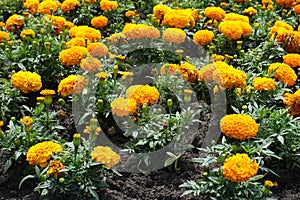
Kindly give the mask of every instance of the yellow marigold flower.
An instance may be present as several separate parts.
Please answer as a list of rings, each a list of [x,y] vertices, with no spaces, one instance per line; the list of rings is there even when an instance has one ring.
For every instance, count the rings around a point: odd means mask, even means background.
[[[57,34],[61,31],[65,29],[65,25],[67,24],[67,20],[63,17],[59,16],[47,15],[46,14],[45,19],[50,20],[55,31],[55,34]]]
[[[0,43],[4,42],[3,38],[7,41],[11,40],[10,39],[10,37],[8,33],[4,31],[0,31]]]
[[[293,86],[296,80],[297,80],[297,76],[295,72],[289,65],[282,63],[274,63],[269,66],[268,71],[270,73],[274,73],[274,77],[279,80],[282,84],[287,84],[288,87]]]
[[[39,4],[39,0],[26,0],[24,4],[24,7],[28,9],[31,14],[36,14],[38,9]]]
[[[209,64],[203,67],[199,70],[199,79],[203,82],[212,82],[213,80],[213,73],[215,69],[215,65],[213,64]]]
[[[184,42],[186,38],[186,34],[183,30],[176,28],[167,28],[163,33],[163,39],[168,42],[171,42],[179,44]]]
[[[58,86],[58,94],[62,95],[63,96],[67,96],[73,94],[77,94],[81,93],[86,86],[87,86],[88,82],[85,76],[77,75],[71,75],[61,81]]]
[[[69,34],[72,38],[76,37],[80,37],[88,39],[92,42],[93,42],[100,39],[101,38],[101,34],[100,31],[90,27],[86,26],[75,26],[70,29]]]
[[[74,23],[70,22],[71,21],[66,21],[65,26],[66,27],[69,29],[73,28],[74,27],[75,27]]]
[[[267,180],[264,182],[264,186],[270,188],[275,187],[273,186],[278,186],[278,184],[275,180],[275,182],[269,181],[271,180]]]
[[[20,34],[21,37],[32,36],[34,37],[35,36],[35,32],[31,29],[26,29],[28,30],[23,30]]]
[[[116,1],[102,0],[100,2],[100,6],[101,10],[116,10],[118,7],[118,3]]]
[[[101,80],[103,80],[107,78],[108,77],[108,73],[104,72],[100,72],[95,75],[96,76]]]
[[[96,2],[98,0],[82,0],[82,2],[87,3],[88,3],[92,4]]]
[[[214,54],[210,57],[212,58],[214,62],[221,61],[222,61],[226,58],[225,57],[221,55]]]
[[[58,175],[62,173],[63,172],[58,172],[61,170],[65,168],[65,166],[59,161],[61,160],[53,160],[51,161],[50,161],[49,165],[49,169],[47,170],[47,174],[48,174],[52,175],[56,180],[58,176]]]
[[[162,26],[167,25],[168,27],[175,28],[188,28],[192,29],[194,27],[195,23],[195,21],[191,13],[184,10],[169,10],[164,16],[163,20],[161,24]]]
[[[180,72],[180,66],[177,64],[171,64],[168,63],[164,64],[161,68],[160,72],[163,76],[164,75],[167,73],[171,75],[174,75],[177,71]],[[168,70],[168,72],[166,72],[166,67]]]
[[[55,1],[51,0],[45,0],[43,1],[39,4],[37,12],[44,14],[48,14],[51,15],[55,13],[57,11],[58,7],[58,6]]]
[[[137,103],[134,99],[130,98],[126,98],[118,97],[112,101],[110,105],[112,109],[112,113],[115,115],[120,117],[127,116],[130,114],[132,114],[136,111]]]
[[[131,97],[137,89],[143,86],[144,85],[131,85],[131,86],[127,88],[126,93],[126,98],[131,98]]]
[[[26,126],[31,126],[33,122],[33,119],[31,117],[27,116],[24,117],[19,120]]]
[[[120,76],[121,75],[123,76],[120,78],[125,79],[128,77],[132,77],[134,75],[133,72],[128,72],[124,71],[126,72],[120,72]]]
[[[244,9],[243,13],[244,13],[249,16],[252,16],[256,14],[257,13],[256,9],[252,8],[254,7],[249,7],[245,9]]]
[[[64,50],[60,52],[59,56],[59,60],[61,64],[67,66],[71,66],[79,64],[81,59],[83,59],[85,56],[90,54],[87,48],[79,46],[72,46],[71,48],[67,49]]]
[[[206,7],[204,11],[204,15],[208,18],[213,19],[217,21],[222,21],[222,18],[223,20],[225,16],[225,12],[222,8],[218,7]]]
[[[243,71],[236,69],[232,66],[230,66],[224,62],[218,61],[214,63],[216,67],[216,69],[213,73],[213,78],[214,82],[222,87],[227,88],[241,88],[245,86],[246,84],[246,73]]]
[[[75,37],[77,38],[73,38],[67,42],[66,41],[66,46],[70,47],[75,46],[79,46],[86,47],[88,42],[89,43],[90,43],[88,39],[87,42],[84,38],[80,37]]]
[[[106,26],[108,22],[108,18],[104,16],[101,15],[101,16],[96,17],[92,18],[91,23],[93,27],[97,28],[101,28]]]
[[[96,42],[98,43],[92,43],[88,45],[88,48],[87,48],[91,55],[98,57],[102,57],[107,55],[108,53],[108,49],[106,45],[100,42]]]
[[[6,29],[10,31],[12,31],[12,29],[17,30],[15,29],[19,29],[23,26],[24,18],[24,17],[20,15],[15,14],[11,16],[7,19],[6,24]]]
[[[145,24],[137,24],[127,23],[123,29],[122,31],[126,37],[131,38],[129,39],[134,39],[151,38],[159,38],[160,36],[160,31],[156,28],[154,26],[150,26]]]
[[[196,32],[193,36],[193,40],[194,42],[203,46],[208,44],[208,43],[212,42],[212,41],[214,38],[214,33],[212,31],[206,30],[200,30]]]
[[[224,177],[232,182],[242,182],[246,181],[257,174],[259,167],[258,163],[255,161],[251,161],[248,155],[246,154],[239,154],[226,158],[223,167],[223,173]]]
[[[37,97],[36,100],[41,103],[44,103],[45,97]]]
[[[83,132],[83,133],[88,134],[90,134],[92,130],[91,127],[92,126],[86,126]],[[101,131],[101,129],[102,128],[98,127],[95,129],[95,133],[94,134],[98,136]]]
[[[289,106],[289,110],[288,110],[291,115],[296,116],[300,116],[300,89],[299,89],[293,94],[289,93],[286,93],[282,96],[284,97],[283,103],[287,105],[288,108]]]
[[[29,149],[26,156],[27,157],[26,159],[29,163],[29,164],[34,166],[37,165],[38,165],[43,168],[47,166],[48,165],[48,161],[51,157],[52,154],[56,154],[60,151],[62,151],[62,149],[61,145],[58,144],[51,141],[46,141],[37,144],[29,148]]]
[[[237,139],[242,140],[249,139],[253,137],[257,134],[259,126],[251,116],[247,114],[231,114],[229,115],[225,115],[220,121],[220,126],[222,133],[223,133],[228,137]]]
[[[246,16],[235,13],[229,13],[225,15],[224,21],[241,21],[249,24],[249,18]]]
[[[133,17],[137,15],[136,14],[135,11],[127,11],[125,14],[125,16],[129,18],[129,17]]]
[[[253,85],[256,90],[269,90],[267,91],[275,90],[276,88],[276,84],[274,80],[270,78],[264,77],[257,77],[253,79]]]
[[[163,20],[164,17],[166,13],[170,10],[172,9],[167,6],[162,4],[157,4],[157,5],[153,7],[153,14],[155,18],[159,20]]]
[[[126,37],[124,34],[125,33],[115,33],[111,35],[110,36],[105,38],[106,40],[111,42],[113,44],[127,44]]]
[[[295,14],[300,14],[300,4],[296,4],[298,5],[294,6],[294,10]]]
[[[12,75],[10,82],[12,83],[13,87],[14,87],[22,91],[22,92],[27,94],[28,93],[33,91],[35,92],[41,89],[42,85],[41,76],[34,72],[22,71],[20,71]]]
[[[289,65],[291,67],[296,67],[300,66],[300,55],[295,53],[291,53],[291,54],[284,55],[283,57],[283,61],[284,63]]]
[[[276,2],[275,3],[280,6],[287,8],[292,7],[294,2],[294,0],[276,0]]]
[[[105,146],[96,146],[91,153],[91,157],[94,162],[100,162],[105,165],[105,166],[109,168],[113,167],[117,164],[119,163],[120,159],[120,155],[119,155],[110,148],[111,147]]]
[[[0,121],[0,130],[1,128],[4,124],[4,122],[2,121]]]
[[[4,22],[0,22],[0,27],[5,27],[5,23]]]
[[[81,60],[80,67],[84,70],[90,71],[94,71],[100,68],[101,67],[101,63],[100,60],[91,56],[86,57],[85,59]]]
[[[47,89],[45,89],[41,91],[40,94],[44,96],[50,96],[55,95],[55,91],[53,90]]]
[[[241,38],[243,34],[243,29],[240,21],[223,21],[225,22],[221,22],[218,28],[219,30],[227,39],[232,40],[237,40]]]
[[[273,34],[277,32],[280,28],[284,28],[284,29],[293,31],[293,27],[285,22],[281,21],[276,21],[273,27],[271,28],[270,33]]]
[[[65,1],[61,4],[61,8],[64,13],[68,12],[72,10],[75,10],[80,4],[81,3],[77,0],[63,0]]]
[[[193,83],[197,82],[197,81],[199,77],[199,72],[197,68],[193,65],[187,62],[186,62],[182,64],[181,64],[179,69],[180,71],[181,76],[186,80],[191,83]]]
[[[137,104],[141,105],[148,104],[146,105],[153,104],[154,104],[158,102],[160,94],[158,90],[155,87],[147,85],[143,85],[145,86],[138,87],[131,96],[131,98],[135,100],[137,103]]]

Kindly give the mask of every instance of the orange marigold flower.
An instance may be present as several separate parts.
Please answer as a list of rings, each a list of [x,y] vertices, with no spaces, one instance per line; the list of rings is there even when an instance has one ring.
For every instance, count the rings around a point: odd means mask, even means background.
[[[226,58],[225,57],[221,55],[214,54],[210,57],[212,58],[214,62],[221,61],[222,61]]]
[[[163,20],[165,14],[170,10],[172,9],[167,6],[162,4],[157,4],[157,5],[153,7],[153,14],[155,18],[159,20]]]
[[[295,72],[289,65],[282,63],[274,63],[269,66],[268,71],[270,73],[274,73],[274,77],[279,80],[282,84],[287,84],[288,87],[293,86],[296,80],[297,80],[297,76]]]
[[[22,71],[20,71],[12,75],[10,82],[12,83],[13,87],[17,88],[22,91],[22,92],[27,94],[28,93],[33,91],[35,92],[41,89],[42,85],[41,76],[34,72]]]
[[[190,83],[194,83],[197,82],[197,81],[199,77],[199,72],[197,68],[193,65],[187,62],[183,62],[185,63],[181,64],[179,69],[180,71],[181,76]]]
[[[147,85],[143,85],[145,86],[138,87],[131,96],[131,98],[135,100],[137,103],[137,104],[141,105],[148,104],[146,105],[153,104],[154,104],[158,102],[160,94],[158,90],[155,87]]]
[[[65,168],[65,166],[59,161],[61,160],[53,160],[51,161],[50,161],[49,165],[49,169],[47,170],[47,174],[49,174],[53,176],[53,177],[57,179],[58,175],[62,173],[63,172],[58,172],[61,170]]]
[[[292,7],[294,2],[294,0],[276,0],[276,2],[275,3],[280,6],[287,8]]]
[[[300,32],[296,31],[290,31],[286,32],[283,36],[283,43],[286,43],[285,51],[289,53],[296,53],[298,50],[300,43]]]
[[[32,166],[38,165],[43,168],[47,166],[48,165],[48,161],[51,157],[52,154],[56,154],[60,151],[62,151],[62,149],[61,145],[58,144],[51,141],[44,141],[46,142],[42,142],[30,147],[27,153],[26,158],[30,165],[34,165]]]
[[[10,39],[10,37],[8,33],[4,31],[0,31],[0,43],[4,42],[4,40],[7,41],[11,40]]]
[[[115,115],[120,117],[127,116],[130,114],[132,114],[136,111],[137,103],[134,99],[130,98],[126,98],[118,97],[112,101],[110,105],[112,109],[112,113]]]
[[[77,0],[63,0],[65,1],[61,4],[61,8],[64,13],[74,10],[80,5],[80,2]]]
[[[24,18],[24,17],[20,15],[15,14],[11,16],[7,19],[6,24],[6,29],[10,31],[12,31],[12,29],[17,30],[15,29],[19,29],[23,26]]]
[[[126,37],[124,34],[125,33],[115,33],[111,35],[110,36],[105,38],[106,40],[111,42],[113,44],[122,44],[120,45],[125,44],[127,44]]]
[[[44,14],[48,14],[51,15],[55,13],[57,11],[58,7],[57,3],[55,1],[51,0],[45,0],[43,1],[39,4],[37,12]]]
[[[161,24],[162,26],[167,25],[168,27],[175,28],[188,28],[192,29],[194,27],[195,23],[195,21],[191,13],[184,10],[169,10],[164,16],[163,20]]]
[[[39,4],[39,0],[26,0],[24,4],[24,7],[30,10],[28,11],[32,14],[36,14],[38,9]]]
[[[239,21],[223,21],[225,22],[221,22],[218,28],[219,30],[227,39],[232,40],[237,40],[241,38],[243,34],[243,28],[241,26],[241,22]]]
[[[90,134],[92,130],[91,127],[92,126],[86,126],[83,132],[83,133],[88,134]],[[99,127],[97,127],[94,132],[94,134],[98,136],[101,131],[101,128]]]
[[[85,76],[77,75],[71,75],[61,81],[58,86],[58,94],[62,95],[63,96],[67,96],[73,94],[77,94],[81,93],[86,86],[87,86],[88,82]]]
[[[150,26],[145,24],[137,24],[127,23],[123,29],[122,31],[126,37],[131,38],[129,39],[134,39],[151,38],[159,38],[160,36],[160,31],[156,28],[154,26]]]
[[[186,38],[186,34],[183,30],[176,28],[167,28],[163,33],[163,39],[168,42],[171,42],[179,44],[184,42]]]
[[[86,57],[85,59],[81,60],[80,67],[84,70],[90,71],[94,71],[100,68],[101,67],[101,63],[100,60],[91,56]]]
[[[291,67],[296,67],[300,66],[300,55],[295,53],[291,53],[291,54],[284,55],[283,57],[283,61],[284,63],[289,65]]]
[[[94,162],[100,162],[105,165],[105,166],[109,168],[113,167],[117,164],[119,163],[121,157],[109,147],[107,146],[96,146],[91,153],[91,157]]]
[[[82,0],[82,2],[87,3],[88,3],[92,4],[96,2],[98,0]]]
[[[66,46],[70,47],[75,46],[79,46],[86,47],[88,42],[89,44],[90,42],[88,39],[87,42],[84,38],[80,37],[75,37],[77,38],[73,38],[67,42],[66,41]]]
[[[207,65],[202,67],[199,71],[199,79],[203,82],[212,82],[213,80],[213,73],[215,69],[215,65],[213,64],[209,64]]]
[[[131,86],[127,88],[126,93],[126,98],[131,98],[131,97],[137,89],[143,86],[144,85],[131,85]]]
[[[66,26],[67,20],[65,18],[60,16],[47,15],[46,14],[45,19],[50,20],[55,31],[55,34],[57,34],[61,31],[65,29],[65,24]]]
[[[100,72],[94,75],[96,76],[101,80],[103,80],[107,78],[108,77],[108,73],[104,72]]]
[[[82,59],[87,55],[89,55],[89,52],[87,48],[79,46],[72,46],[71,48],[67,49],[64,50],[60,52],[59,56],[59,60],[62,65],[67,66],[73,66],[79,64],[81,59]]]
[[[224,177],[232,182],[243,182],[249,180],[249,179],[257,174],[259,168],[259,164],[255,161],[251,161],[248,155],[246,154],[239,154],[226,158],[223,167],[223,173]]]
[[[220,121],[220,126],[222,133],[223,133],[228,137],[237,139],[242,140],[249,139],[257,135],[258,129],[259,126],[251,116],[247,114],[231,114],[229,115],[225,115]]]
[[[283,96],[284,98],[283,103],[289,107],[289,109],[288,111],[291,115],[296,116],[300,116],[300,89],[299,89],[293,94],[289,93],[285,93]]]
[[[70,29],[69,34],[72,38],[76,37],[80,37],[88,39],[92,42],[93,42],[100,39],[101,38],[101,34],[100,31],[90,27],[86,26],[75,26]]]
[[[294,6],[294,10],[295,14],[300,14],[300,4],[296,4],[298,5]]]
[[[108,54],[108,50],[107,46],[103,43],[99,42],[95,43],[92,43],[88,45],[88,48],[87,48],[91,55],[98,57],[102,57],[107,55]]]
[[[276,84],[274,80],[270,78],[264,77],[257,77],[253,79],[253,85],[256,90],[269,90],[267,91],[275,90],[276,88]]]
[[[104,16],[101,15],[101,16],[96,17],[92,18],[91,23],[93,27],[97,28],[101,28],[106,26],[108,22],[108,18]]]
[[[193,40],[194,42],[203,46],[208,44],[208,43],[212,42],[212,41],[214,38],[214,33],[212,31],[206,30],[200,30],[196,32],[193,36]]]
[[[0,27],[5,27],[5,23],[4,22],[0,22]]]
[[[222,18],[223,20],[225,16],[225,12],[222,8],[218,7],[206,7],[204,11],[204,15],[208,18],[213,19],[217,21],[222,21]]]
[[[125,14],[125,16],[129,18],[129,17],[133,17],[137,15],[136,14],[135,11],[127,11]]]
[[[44,96],[50,96],[55,95],[55,91],[53,90],[47,89],[45,89],[41,91],[40,94]]]
[[[118,7],[118,3],[116,1],[102,0],[100,2],[100,6],[101,10],[116,10]]]
[[[252,8],[254,7],[249,7],[245,9],[244,9],[243,13],[244,13],[249,16],[252,16],[256,14],[257,13],[256,9]]]
[[[31,117],[27,116],[24,117],[19,120],[26,126],[31,126],[33,123],[33,119]]]
[[[32,36],[34,37],[36,33],[31,29],[26,29],[28,30],[23,30],[20,34],[21,37]]]
[[[160,72],[163,76],[164,75],[167,73],[171,75],[174,75],[177,71],[180,72],[180,66],[177,64],[171,64],[168,63],[164,64],[161,68]],[[166,67],[168,70],[168,72],[166,72]]]

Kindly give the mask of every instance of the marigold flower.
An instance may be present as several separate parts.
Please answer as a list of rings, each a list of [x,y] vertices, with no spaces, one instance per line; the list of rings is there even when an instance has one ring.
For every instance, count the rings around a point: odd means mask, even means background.
[[[300,4],[296,4],[298,5],[294,6],[294,13],[296,14],[300,14]]]
[[[28,9],[31,14],[36,14],[38,9],[39,4],[39,0],[26,0],[24,4],[24,7]]]
[[[104,72],[100,72],[94,75],[96,76],[101,80],[103,80],[107,78],[108,77],[108,73]]]
[[[275,187],[273,186],[278,186],[278,184],[275,180],[275,182],[269,181],[271,180],[267,180],[264,182],[264,186],[270,188]]]
[[[184,10],[169,10],[164,16],[163,20],[161,24],[162,26],[167,25],[168,27],[175,28],[186,28],[186,27],[191,29],[194,27],[195,23],[195,21],[191,13]]]
[[[289,65],[282,63],[274,63],[269,66],[268,71],[270,73],[274,73],[274,77],[279,80],[282,84],[287,84],[288,87],[293,86],[296,80],[297,80],[297,76],[295,72]]]
[[[96,28],[101,28],[106,26],[108,22],[108,18],[104,16],[100,15],[102,16],[100,16],[92,18],[91,22],[92,26],[94,26]]]
[[[163,39],[168,42],[171,42],[179,44],[184,42],[186,38],[186,34],[183,30],[176,28],[167,28],[163,33]]]
[[[40,94],[44,96],[50,96],[55,95],[55,91],[53,90],[47,89],[45,89],[41,91]]]
[[[139,87],[135,90],[131,96],[131,98],[135,100],[137,103],[137,104],[141,105],[148,104],[146,105],[153,104],[154,104],[158,102],[160,94],[158,90],[155,87],[147,85],[146,85]]]
[[[87,48],[91,55],[98,57],[102,57],[107,55],[108,54],[108,50],[107,46],[103,43],[99,42],[95,43],[92,43],[88,45],[88,48]]]
[[[225,57],[221,55],[214,54],[210,57],[212,58],[214,62],[221,61],[222,61],[226,58]]]
[[[181,64],[179,69],[180,71],[181,76],[190,83],[194,83],[197,82],[197,81],[199,77],[199,72],[197,68],[193,65],[187,62],[183,62],[185,63]]]
[[[19,29],[23,26],[24,18],[24,17],[20,15],[15,14],[11,16],[7,19],[6,24],[6,29],[10,31],[12,31],[12,29],[17,30],[15,29]]]
[[[67,66],[71,66],[79,64],[81,59],[83,59],[85,56],[90,54],[87,48],[79,46],[72,46],[71,48],[67,49],[64,50],[60,52],[59,56],[59,60],[61,64]]]
[[[92,126],[86,126],[83,132],[83,133],[88,134],[90,134],[92,130],[91,127]],[[101,128],[99,127],[98,126],[95,130],[94,134],[98,136],[101,131]]]
[[[90,71],[94,71],[100,68],[101,67],[101,63],[100,60],[91,56],[86,57],[85,59],[81,60],[80,67],[84,70]]]
[[[289,53],[296,53],[298,50],[298,48],[300,44],[300,32],[296,31],[287,31],[283,36],[283,43],[286,43],[285,51]]]
[[[206,30],[200,30],[196,32],[193,36],[193,40],[194,42],[203,46],[208,44],[208,43],[212,42],[212,41],[214,38],[214,33],[212,31]]]
[[[227,39],[232,40],[237,40],[241,38],[243,34],[243,30],[241,26],[241,22],[239,21],[223,21],[225,22],[221,22],[218,29]]]
[[[291,54],[284,55],[283,57],[283,61],[284,63],[289,65],[291,67],[296,67],[300,66],[300,55],[295,53],[291,53]]]
[[[77,94],[81,93],[86,86],[87,86],[88,82],[85,76],[77,75],[71,75],[61,81],[58,86],[58,94],[62,95],[63,96],[67,96],[73,94]]]
[[[131,86],[127,88],[126,93],[126,98],[131,98],[131,97],[137,89],[143,86],[144,85],[131,85]]]
[[[172,9],[167,6],[162,4],[158,4],[154,6],[153,9],[153,14],[155,18],[159,20],[163,20],[165,14],[170,10]]]
[[[275,90],[276,88],[276,84],[274,80],[270,78],[264,77],[257,77],[253,79],[253,85],[256,90],[269,90],[267,91]]]
[[[167,73],[171,75],[174,75],[178,70],[180,73],[180,66],[177,64],[171,64],[168,63],[164,64],[161,68],[160,72],[163,76],[164,75]],[[166,72],[166,67],[168,70],[168,72]]]
[[[283,103],[289,107],[289,109],[288,111],[291,115],[296,116],[300,116],[300,89],[299,89],[293,94],[289,93],[285,93],[283,96],[284,98]]]
[[[125,79],[128,77],[132,77],[134,75],[133,72],[129,72],[123,71],[125,72],[120,72],[120,76],[121,75],[123,76],[120,78]]]
[[[33,119],[31,117],[27,116],[24,117],[19,120],[26,126],[31,126],[33,122]]]
[[[45,19],[50,20],[55,31],[55,34],[57,34],[61,31],[64,30],[67,23],[67,20],[63,17],[59,16],[47,15],[46,14]]]
[[[59,174],[63,172],[58,172],[61,170],[65,168],[65,166],[59,161],[61,160],[53,160],[51,161],[50,161],[49,165],[49,169],[47,170],[47,174],[49,174],[53,176],[53,177],[57,179],[58,175]]]
[[[38,165],[43,168],[47,166],[48,165],[48,161],[51,157],[52,154],[56,154],[60,151],[62,151],[62,149],[61,145],[58,144],[51,141],[46,141],[37,144],[29,148],[29,149],[26,156],[27,157],[26,159],[29,163],[29,164],[34,166],[37,165]]]
[[[118,3],[116,1],[102,0],[100,2],[100,6],[101,10],[116,10],[118,7]]]
[[[215,69],[216,69],[214,64],[209,64],[207,65],[202,67],[199,71],[199,79],[203,82],[212,82],[213,80],[213,73]]]
[[[237,139],[242,140],[249,139],[253,137],[257,134],[259,126],[251,116],[247,114],[231,114],[223,117],[220,122],[221,131],[228,137]]]
[[[109,168],[113,167],[117,164],[119,163],[120,159],[120,155],[119,155],[110,148],[111,147],[105,146],[96,146],[91,153],[91,157],[94,162],[100,162],[105,165],[105,166]]]
[[[226,158],[223,167],[223,173],[224,177],[232,182],[243,182],[249,180],[249,179],[257,174],[259,167],[258,163],[255,161],[251,161],[248,155],[246,154],[239,154]]]
[[[294,2],[294,0],[276,0],[276,2],[275,3],[280,6],[287,8],[292,7]]]
[[[254,7],[249,7],[245,9],[244,9],[243,13],[244,13],[249,16],[252,16],[256,14],[257,13],[256,9],[252,8]]]
[[[80,37],[88,39],[92,42],[93,42],[100,39],[101,38],[101,34],[100,31],[90,27],[86,26],[75,26],[70,29],[69,34],[72,38],[76,37]]]
[[[204,11],[204,15],[208,18],[213,19],[217,21],[222,21],[222,18],[223,20],[225,16],[225,12],[222,8],[218,7],[206,7]]]
[[[32,36],[34,37],[35,36],[35,32],[31,29],[26,29],[28,30],[23,30],[20,34],[21,37]]]
[[[123,29],[122,31],[126,37],[131,38],[129,39],[134,39],[151,38],[158,38],[160,37],[160,33],[158,29],[153,26],[151,26],[144,24],[137,24],[127,23]]]
[[[84,38],[80,37],[75,37],[77,38],[73,38],[67,42],[66,41],[66,46],[70,47],[75,46],[79,46],[86,47],[88,42],[89,44],[90,42],[88,39],[87,42]]]
[[[35,92],[41,89],[42,85],[41,76],[34,72],[22,71],[20,71],[12,75],[10,82],[12,83],[13,87],[14,87],[22,91],[22,92],[27,94],[28,93],[33,91]]]
[[[96,2],[98,0],[82,0],[82,2],[87,3],[88,3],[92,4]]]
[[[132,114],[136,111],[137,103],[134,99],[130,98],[126,98],[118,97],[112,101],[110,105],[112,109],[112,113],[115,115],[120,117],[127,116],[130,114]]]
[[[57,11],[58,7],[57,3],[55,1],[51,0],[45,0],[43,1],[39,4],[37,12],[44,14],[48,14],[51,15],[55,13]]]
[[[136,14],[135,11],[127,11],[125,14],[125,16],[129,18],[129,17],[133,17],[137,15]]]
[[[5,27],[5,23],[4,22],[0,22],[0,27]]]
[[[81,3],[77,0],[63,0],[65,1],[61,4],[61,8],[64,13],[68,12],[72,10],[75,10],[80,4]]]
[[[0,43],[4,42],[3,38],[7,41],[11,40],[10,39],[10,37],[8,33],[4,31],[0,31]]]
[[[124,34],[125,33],[115,33],[111,35],[110,36],[105,38],[106,40],[111,42],[111,43],[115,45],[118,44],[122,44],[120,45],[124,44],[127,44],[126,37]]]
[[[262,0],[262,5],[263,5],[262,9],[266,9],[267,8],[269,10],[273,10],[273,1],[271,0]]]
[[[247,23],[249,23],[249,17],[235,13],[229,13],[225,15],[224,21],[241,21]]]

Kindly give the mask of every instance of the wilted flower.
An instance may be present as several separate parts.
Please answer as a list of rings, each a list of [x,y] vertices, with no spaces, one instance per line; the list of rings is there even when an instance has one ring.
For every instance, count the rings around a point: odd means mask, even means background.
[[[50,161],[49,165],[49,169],[47,170],[47,174],[49,174],[53,176],[53,177],[57,179],[58,175],[59,174],[62,172],[58,172],[61,170],[65,168],[65,166],[59,161],[61,160],[53,160],[51,161]]]

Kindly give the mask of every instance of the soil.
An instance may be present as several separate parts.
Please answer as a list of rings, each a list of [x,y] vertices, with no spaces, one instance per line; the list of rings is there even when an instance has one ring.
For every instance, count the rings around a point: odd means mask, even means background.
[[[112,179],[108,180],[109,188],[100,189],[98,193],[102,200],[180,200],[202,200],[209,198],[205,196],[197,197],[187,196],[181,197],[181,195],[185,189],[178,186],[188,180],[193,180],[195,181],[201,177],[202,173],[202,169],[200,165],[195,163],[191,163],[189,159],[199,157],[200,152],[196,149],[192,149],[185,152],[178,162],[179,171],[175,171],[172,167],[166,168],[147,174],[137,173],[139,174],[121,173],[123,176],[116,176]],[[26,162],[24,157],[19,160],[19,163],[14,163],[8,172],[3,173],[3,163],[0,163],[0,200],[32,200],[39,199],[39,194],[34,192],[34,188],[37,184],[35,180],[30,180],[25,183],[19,191],[18,185],[20,181],[24,176],[24,171],[26,171]],[[276,199],[285,200],[300,200],[300,170],[282,170],[279,177],[270,176],[268,180],[277,181],[279,187],[274,187],[272,190],[273,194],[272,197]],[[201,115],[201,124],[197,135],[193,143],[194,146],[201,146],[201,142],[206,131],[210,120],[210,112],[206,112]],[[66,129],[70,130],[74,129],[69,122],[65,122],[69,127]],[[0,158],[5,157],[6,152],[0,151]]]

